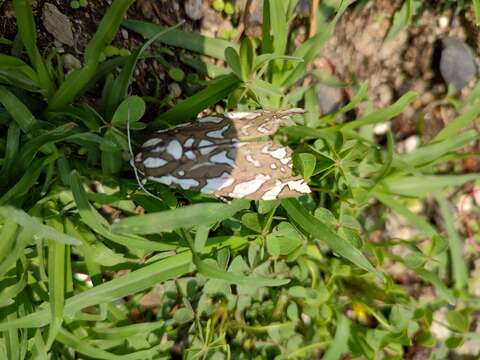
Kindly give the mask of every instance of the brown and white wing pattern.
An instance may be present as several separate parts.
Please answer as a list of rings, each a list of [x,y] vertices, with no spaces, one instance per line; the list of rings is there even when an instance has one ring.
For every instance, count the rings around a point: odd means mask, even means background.
[[[287,117],[299,111],[297,109],[280,111],[230,112],[220,116],[212,116],[201,118],[194,122],[158,132],[144,143],[141,152],[136,155],[133,163],[147,178],[169,186],[225,197],[270,200],[309,193],[310,189],[301,177],[292,175],[292,151],[287,147],[268,141],[247,142],[247,140],[273,134]]]

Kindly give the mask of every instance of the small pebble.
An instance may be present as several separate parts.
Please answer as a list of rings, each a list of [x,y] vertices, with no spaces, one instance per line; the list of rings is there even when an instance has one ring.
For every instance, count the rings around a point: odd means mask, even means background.
[[[405,140],[405,152],[408,153],[412,152],[413,151],[418,148],[420,144],[420,140],[418,136],[414,135],[409,137]]]
[[[389,122],[382,122],[377,124],[376,124],[374,128],[374,134],[377,135],[382,135],[386,134],[389,130],[391,126],[391,123]]]
[[[184,6],[186,15],[191,19],[197,21],[195,20],[199,20],[203,17],[202,0],[186,0]]]
[[[178,83],[170,83],[168,87],[170,92],[173,96],[177,98],[181,96],[182,92],[182,90]]]
[[[70,54],[65,54],[63,57],[64,67],[68,70],[81,68],[81,63],[79,59],[78,59],[74,56]]]
[[[71,24],[69,18],[58,10],[58,8],[54,5],[49,3],[45,3],[43,7],[43,12],[42,16],[43,24],[45,28],[54,38],[60,42],[69,46],[73,46],[74,42],[73,33],[71,29]]]
[[[472,50],[460,39],[452,37],[449,37],[442,40],[443,49],[441,54],[440,63],[440,73],[447,84],[454,86],[457,91],[462,90],[470,81],[476,77],[477,73],[477,65]]]
[[[444,16],[441,16],[438,20],[438,24],[440,28],[444,29],[449,26],[449,21],[448,17]]]

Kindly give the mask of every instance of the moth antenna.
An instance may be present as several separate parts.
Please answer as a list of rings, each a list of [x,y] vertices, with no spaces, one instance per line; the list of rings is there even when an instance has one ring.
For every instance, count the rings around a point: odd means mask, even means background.
[[[127,115],[127,138],[130,157],[130,161],[129,162],[131,166],[133,169],[138,186],[148,195],[154,198],[163,202],[163,200],[146,189],[143,185],[141,181],[138,173],[138,169],[136,167],[134,163],[134,155],[131,141],[130,126],[130,108],[128,108]]]

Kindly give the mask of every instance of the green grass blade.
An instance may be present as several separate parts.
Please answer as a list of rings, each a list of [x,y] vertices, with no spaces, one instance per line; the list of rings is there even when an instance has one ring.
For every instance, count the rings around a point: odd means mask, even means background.
[[[295,199],[290,198],[282,200],[282,205],[290,216],[303,230],[314,238],[324,242],[334,251],[339,255],[347,259],[361,268],[373,273],[383,280],[383,275],[373,267],[361,251],[342,238],[334,232],[330,230],[330,228],[318,219],[313,216]]]
[[[0,206],[0,216],[7,218],[21,226],[32,231],[38,239],[39,238],[50,239],[63,244],[80,245],[81,243],[80,241],[72,237],[61,232],[50,226],[42,224],[40,221],[21,210],[8,206]]]
[[[446,198],[440,194],[436,194],[436,199],[440,207],[440,211],[442,215],[448,235],[450,255],[452,266],[452,270],[454,282],[454,287],[459,291],[467,290],[469,278],[463,254],[463,244],[456,229],[455,230],[454,220]]]
[[[325,353],[322,358],[322,360],[337,360],[342,358],[342,354],[349,352],[348,340],[350,337],[350,320],[344,315],[340,312],[337,312],[337,319],[336,330],[334,338],[330,346]]]
[[[27,194],[30,189],[36,184],[37,180],[48,161],[48,159],[44,158],[33,161],[21,178],[0,197],[0,205],[7,204],[13,204],[14,200],[18,199]]]
[[[70,183],[72,191],[80,216],[85,224],[95,232],[100,235],[114,242],[129,248],[131,251],[140,255],[140,250],[154,250],[163,251],[163,244],[147,240],[141,237],[130,235],[122,235],[113,233],[110,231],[110,227],[107,221],[91,206],[81,183],[80,178],[77,172],[73,171],[70,178]]]
[[[19,127],[16,122],[9,124],[7,135],[6,142],[4,157],[1,171],[0,172],[0,178],[5,180],[9,178],[11,169],[14,165],[16,160],[20,145],[20,136],[21,132]]]
[[[288,36],[288,26],[286,16],[285,1],[269,0],[270,20],[273,37],[273,45],[275,54],[279,55],[283,55],[285,54]]]
[[[480,24],[480,0],[472,0],[472,5],[474,12],[476,25],[479,26]]]
[[[382,183],[390,193],[405,196],[424,198],[427,194],[439,191],[448,186],[459,186],[469,181],[473,181],[478,179],[478,174],[465,174],[463,175],[436,175],[414,176],[409,176],[397,178],[387,178]]]
[[[346,124],[342,127],[342,130],[345,131],[353,130],[362,126],[372,124],[389,120],[398,115],[402,113],[409,103],[411,103],[418,95],[416,92],[410,91],[405,94],[393,104],[386,108],[378,111],[375,111],[363,117],[350,122]]]
[[[193,261],[198,271],[207,278],[219,279],[228,282],[226,283],[254,287],[272,287],[281,286],[286,284],[291,281],[288,279],[272,279],[264,277],[256,276],[246,276],[241,274],[230,272],[224,271],[199,259],[199,258],[194,256]]]
[[[476,102],[471,108],[461,115],[452,121],[447,124],[436,136],[431,142],[435,142],[447,139],[458,136],[461,130],[470,123],[476,120],[480,111],[480,101]]]
[[[473,130],[472,130],[443,139],[438,142],[432,143],[421,147],[409,153],[398,155],[398,158],[402,161],[412,166],[421,166],[436,161],[444,155],[450,152],[456,151],[472,141],[479,138],[479,134]]]
[[[401,215],[420,230],[422,231],[431,238],[435,236],[439,236],[435,228],[427,221],[423,217],[413,213],[404,205],[391,196],[387,194],[379,192],[373,192],[374,197],[398,214]]]
[[[234,200],[231,204],[213,203],[205,203],[195,204],[185,207],[133,217],[124,218],[111,227],[116,232],[135,234],[152,234],[172,231],[181,228],[187,228],[199,225],[207,225],[218,222],[231,217],[238,212],[247,208],[251,205],[248,200]]]
[[[67,273],[66,268],[66,248],[64,244],[54,241],[48,241],[48,281],[49,299],[51,315],[52,320],[50,326],[47,344],[47,348],[50,348],[51,344],[55,341],[55,338],[59,331],[63,322],[64,299],[65,295],[65,274]],[[58,231],[63,232],[63,225],[60,224],[58,220],[50,220],[50,225]]]
[[[191,252],[182,252],[146,266],[114,279],[67,299],[64,310],[65,316],[72,316],[79,311],[87,307],[111,302],[123,297],[134,294],[138,292],[149,288],[159,283],[188,273],[192,261]],[[4,331],[8,329],[23,328],[32,328],[44,326],[50,323],[51,319],[49,310],[38,310],[38,311],[13,321],[9,321],[0,323],[0,331]]]
[[[33,115],[27,107],[14,95],[4,86],[0,86],[0,102],[11,116],[17,123],[22,130],[27,133],[36,125],[37,121]]]
[[[190,97],[180,102],[172,108],[158,117],[148,125],[149,129],[154,130],[158,129],[165,123],[172,124],[178,124],[194,118],[197,114],[206,108],[215,104],[226,97],[241,85],[241,81],[233,74],[211,81],[207,87]]]
[[[211,38],[192,32],[186,32],[179,30],[171,30],[158,38],[157,41],[167,45],[178,47],[205,55],[222,60],[225,60],[224,54],[227,47],[231,47],[238,51],[239,51],[238,45],[224,40]],[[122,26],[128,29],[138,33],[146,39],[149,39],[165,29],[165,28],[151,23],[135,20],[126,20],[122,22]]]
[[[411,268],[411,270],[415,272],[420,278],[427,282],[432,284],[435,288],[438,297],[450,304],[455,305],[458,299],[455,297],[450,289],[448,289],[444,282],[439,277],[439,276],[432,272],[426,270],[422,268]]]
[[[17,57],[7,55],[3,54],[0,54],[0,83],[6,83],[6,84],[22,88],[28,90],[26,91],[38,92],[40,87],[38,77],[34,69],[33,69]]]
[[[35,25],[34,17],[29,0],[13,0],[12,2],[15,12],[16,20],[20,36],[24,45],[31,62],[36,71],[40,85],[43,89],[48,99],[54,91],[53,83],[46,65],[36,45],[36,37],[37,31]]]

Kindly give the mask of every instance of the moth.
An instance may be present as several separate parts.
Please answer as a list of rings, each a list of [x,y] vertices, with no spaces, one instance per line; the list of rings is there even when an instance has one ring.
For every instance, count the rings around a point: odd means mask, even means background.
[[[269,200],[306,194],[312,192],[301,176],[294,176],[292,172],[292,149],[264,138],[275,133],[294,114],[304,113],[302,109],[290,109],[288,110],[262,110],[247,112],[227,112],[221,115],[203,117],[195,121],[164,130],[158,131],[143,144],[140,152],[135,156],[133,164],[146,178],[172,187],[197,191],[222,197]]]

